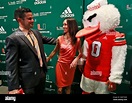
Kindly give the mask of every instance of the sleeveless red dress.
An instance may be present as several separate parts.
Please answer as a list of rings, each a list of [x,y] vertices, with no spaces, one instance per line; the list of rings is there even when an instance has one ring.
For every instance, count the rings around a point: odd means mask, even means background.
[[[63,87],[68,86],[72,84],[74,78],[75,68],[70,68],[70,65],[73,60],[75,57],[77,49],[77,45],[79,41],[80,43],[80,39],[78,39],[76,45],[74,45],[74,46],[69,43],[66,43],[65,39],[64,41],[64,37],[63,35],[58,37],[60,46],[59,54],[58,59],[56,66],[56,83],[57,87]]]

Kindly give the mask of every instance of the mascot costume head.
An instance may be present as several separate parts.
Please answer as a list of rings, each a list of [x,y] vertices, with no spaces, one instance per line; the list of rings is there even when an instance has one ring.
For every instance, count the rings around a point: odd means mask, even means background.
[[[120,23],[120,13],[116,7],[112,4],[108,4],[107,0],[95,0],[87,6],[87,10],[85,12],[83,16],[82,23],[83,21],[84,28],[79,31],[76,35],[77,38],[85,37],[83,47],[83,52],[84,58],[81,58],[79,62],[82,62],[81,65],[85,62],[82,60],[86,60],[81,80],[80,85],[83,91],[89,93],[93,92],[97,94],[106,94],[110,92],[108,91],[114,91],[116,88],[116,84],[121,84],[122,78],[122,74],[124,70],[125,61],[126,53],[126,49],[127,47],[124,33],[120,33],[115,30]],[[95,86],[96,89],[90,89],[94,87],[92,86],[91,88],[91,84]],[[95,84],[92,84],[93,82],[92,83],[93,79]],[[104,83],[108,84],[109,85],[105,85]]]
[[[87,6],[87,11],[84,13],[82,23],[83,21],[84,29],[80,30],[77,34],[76,37],[81,37],[83,36],[88,37],[95,36],[101,33],[101,32],[104,33],[109,32],[111,30],[115,30],[115,29],[120,23],[120,14],[117,8],[112,4],[108,4],[107,0],[94,0],[92,3]]]

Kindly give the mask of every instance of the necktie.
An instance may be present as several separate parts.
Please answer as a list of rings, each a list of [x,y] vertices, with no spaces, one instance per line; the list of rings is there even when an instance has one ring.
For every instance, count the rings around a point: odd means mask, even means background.
[[[34,46],[37,53],[38,58],[40,63],[40,67],[42,67],[43,64],[40,52],[40,50],[37,39],[36,38],[33,34],[34,33],[28,33],[30,38],[31,38],[32,42],[33,47]]]

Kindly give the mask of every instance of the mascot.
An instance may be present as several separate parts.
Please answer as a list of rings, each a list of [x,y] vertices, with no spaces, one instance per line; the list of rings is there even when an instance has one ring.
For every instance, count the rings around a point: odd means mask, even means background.
[[[83,50],[83,57],[79,60],[78,65],[79,69],[83,69],[80,85],[81,89],[83,90],[82,94],[88,94],[92,93],[99,94],[108,94],[112,91],[115,91],[116,89],[117,84],[121,84],[122,79],[123,77],[122,75],[124,71],[126,55],[127,53],[127,47],[124,33],[120,33],[114,29],[119,25],[120,21],[120,14],[117,8],[112,4],[108,4],[107,0],[95,0],[87,6],[87,11],[84,12],[82,23],[83,21],[84,28],[79,31],[76,35],[77,38],[85,37],[82,48]]]

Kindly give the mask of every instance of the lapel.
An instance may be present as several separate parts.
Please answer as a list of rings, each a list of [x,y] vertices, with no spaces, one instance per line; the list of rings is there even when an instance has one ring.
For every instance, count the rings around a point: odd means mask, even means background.
[[[37,54],[34,47],[32,46],[30,42],[24,34],[19,28],[16,32],[16,36],[17,34],[28,46],[33,52],[37,55]]]

